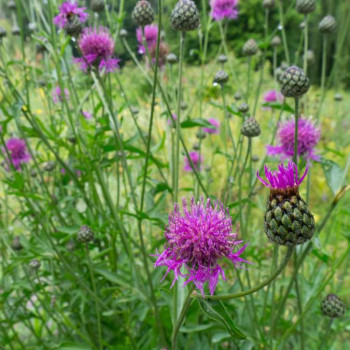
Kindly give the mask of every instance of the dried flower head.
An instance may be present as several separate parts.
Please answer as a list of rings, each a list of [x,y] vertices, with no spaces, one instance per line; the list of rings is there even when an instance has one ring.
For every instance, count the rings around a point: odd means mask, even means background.
[[[89,16],[89,14],[85,12],[86,8],[84,7],[79,8],[76,1],[66,1],[59,6],[59,13],[54,19],[54,24],[60,28],[62,29],[66,26],[69,21],[73,21],[76,17],[77,18],[79,19],[80,23],[82,23],[86,22]]]
[[[107,28],[101,26],[98,28],[85,28],[78,42],[79,47],[81,51],[83,57],[75,59],[75,62],[79,63],[82,70],[85,71],[89,68],[95,67],[101,70],[105,69],[106,72],[111,72],[118,68],[120,60],[112,57],[114,53],[114,48],[115,46],[114,41]]]
[[[238,3],[238,0],[212,0],[210,1],[211,11],[211,16],[214,20],[219,21],[220,21],[226,18],[229,19],[237,19],[238,17],[238,11],[237,7]]]
[[[320,161],[320,157],[315,154],[315,147],[318,143],[320,139],[320,129],[315,126],[311,119],[300,118],[298,122],[298,156],[302,157],[308,160]],[[295,126],[295,120],[294,118],[280,125],[278,131],[278,146],[267,145],[267,154],[273,156],[279,155],[281,160],[287,159],[291,159],[294,155]]]
[[[237,233],[233,233],[232,220],[227,209],[224,208],[222,203],[218,201],[213,203],[208,198],[205,202],[203,197],[197,204],[193,197],[189,208],[185,199],[183,202],[183,212],[182,214],[178,204],[175,204],[174,210],[169,216],[169,223],[165,230],[165,236],[166,240],[165,249],[162,253],[155,254],[158,257],[154,267],[165,266],[168,268],[163,280],[172,269],[175,275],[172,285],[173,286],[180,276],[186,279],[185,285],[192,281],[204,296],[204,283],[208,282],[211,295],[214,294],[220,274],[225,281],[225,275],[223,270],[219,263],[222,258],[227,258],[233,262],[236,267],[240,267],[243,262],[248,262],[240,257],[247,246],[244,246],[237,250],[236,249],[243,242],[237,239]],[[186,268],[188,273],[181,271],[182,266]]]

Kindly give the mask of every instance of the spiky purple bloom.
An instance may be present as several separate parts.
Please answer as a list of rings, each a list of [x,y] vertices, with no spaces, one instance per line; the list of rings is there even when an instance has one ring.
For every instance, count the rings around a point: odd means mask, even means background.
[[[279,91],[273,90],[268,90],[270,91],[266,91],[264,95],[264,101],[267,102],[276,102],[281,101],[283,100],[283,96]]]
[[[219,134],[220,132],[220,121],[216,119],[212,118],[211,118],[207,121],[215,128],[203,128],[203,132],[204,131],[210,134]]]
[[[150,24],[152,25],[146,25],[144,28],[144,34],[146,43],[149,51],[150,51],[156,47],[157,43],[158,30],[158,26],[154,24]],[[146,53],[146,50],[143,44],[142,30],[139,26],[139,28],[137,28],[136,33],[137,40],[139,44],[138,50],[139,54],[143,54],[142,55]]]
[[[87,111],[82,111],[82,114],[85,119],[88,120],[92,119],[93,117],[91,113]]]
[[[165,245],[165,250],[161,253],[156,254],[157,260],[154,266],[166,266],[167,270],[163,278],[164,279],[172,269],[175,275],[171,288],[180,276],[186,279],[184,286],[192,281],[204,296],[204,283],[208,282],[211,295],[213,295],[217,285],[220,274],[223,280],[226,280],[224,272],[218,262],[223,258],[227,258],[232,261],[236,267],[241,267],[242,262],[249,263],[240,257],[246,247],[246,245],[236,251],[236,248],[243,242],[237,239],[237,233],[233,233],[232,222],[228,209],[224,208],[222,203],[218,201],[212,204],[209,198],[205,203],[203,197],[197,204],[193,197],[189,209],[185,199],[183,199],[183,212],[182,214],[177,202],[174,206],[174,211],[169,214],[169,221],[168,225],[165,229],[165,237],[167,241]],[[184,274],[181,270],[182,266],[186,268],[188,273]]]
[[[320,139],[320,129],[316,127],[312,121],[301,117],[298,122],[298,156],[305,158],[307,160],[312,160],[319,161],[320,157],[315,154],[315,147]],[[278,146],[267,145],[267,154],[272,156],[279,155],[282,160],[292,158],[294,154],[295,120],[293,118],[279,126],[278,135]]]
[[[85,12],[86,8],[87,7],[78,7],[77,2],[75,1],[66,1],[58,8],[60,13],[53,20],[55,25],[62,29],[65,27],[69,20],[73,19],[73,17],[77,17],[80,21],[82,23],[86,22],[89,16],[89,14]]]
[[[18,172],[21,168],[21,164],[24,163],[28,163],[31,159],[31,157],[29,153],[27,153],[27,149],[25,141],[23,139],[15,138],[10,138],[6,143],[6,147],[8,154],[9,152],[10,159],[8,159],[8,164],[10,161]],[[3,153],[7,156],[6,150],[3,150]]]
[[[173,126],[177,119],[177,115],[176,114],[172,114],[171,119],[169,118],[167,122],[167,123],[169,126]]]
[[[211,11],[211,16],[214,20],[219,21],[220,21],[226,18],[229,19],[237,19],[238,15],[237,4],[238,6],[238,0],[212,0],[210,1]]]
[[[106,72],[111,72],[118,68],[120,60],[113,58],[115,43],[107,28],[101,26],[98,28],[90,28],[92,27],[85,28],[78,42],[79,47],[81,51],[83,57],[75,59],[75,62],[79,63],[82,70],[86,72],[88,68],[96,67],[100,70],[105,69]]]
[[[201,165],[203,161],[203,156],[199,154],[199,153],[195,151],[191,151],[190,153],[189,151],[189,155],[194,167],[197,171],[201,170]],[[193,171],[190,161],[185,154],[184,161],[184,170],[187,171]]]
[[[52,99],[55,104],[56,102],[56,104],[64,101],[64,98],[67,102],[69,100],[70,94],[68,90],[68,89],[65,88],[64,91],[64,96],[62,95],[61,88],[58,86],[56,86],[55,89],[52,90]]]
[[[267,181],[263,180],[260,176],[258,171],[257,176],[260,181],[267,187],[271,189],[284,189],[298,187],[302,182],[306,176],[307,172],[308,172],[308,168],[306,168],[305,172],[300,179],[298,176],[298,169],[295,163],[289,162],[287,168],[282,164],[278,164],[278,171],[271,171],[266,165],[264,168]]]

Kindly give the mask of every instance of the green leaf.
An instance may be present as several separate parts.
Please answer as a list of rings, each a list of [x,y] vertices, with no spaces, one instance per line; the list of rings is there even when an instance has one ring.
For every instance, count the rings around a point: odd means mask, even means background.
[[[79,226],[71,226],[67,227],[58,227],[57,230],[59,232],[69,234],[76,234],[79,229]]]
[[[81,345],[77,345],[71,344],[73,345],[68,345],[60,346],[56,349],[63,350],[92,350],[92,348],[90,347],[85,346]]]
[[[181,123],[181,128],[187,128],[200,127],[204,127],[208,128],[213,129],[216,128],[206,120],[205,119],[197,118],[195,119],[189,119]]]
[[[246,336],[236,327],[234,323],[222,302],[212,301],[198,298],[197,299],[204,314],[208,317],[214,320],[222,325],[226,327],[232,337],[241,340],[246,339]]]
[[[94,269],[96,273],[100,275],[106,279],[107,280],[115,284],[132,290],[140,296],[142,300],[148,301],[148,300],[147,296],[143,294],[140,290],[131,286],[125,277],[126,276],[119,276],[116,274],[107,270],[101,268],[95,267]]]
[[[325,159],[323,159],[321,163],[323,168],[327,183],[331,190],[332,190],[333,194],[335,194],[339,191],[342,186],[342,183],[344,178],[343,176],[344,172],[342,168],[338,164],[333,161]]]
[[[275,102],[267,102],[262,105],[264,107],[268,107],[272,109],[281,110],[292,113],[294,113],[294,109],[289,105],[287,103]]]
[[[200,332],[211,328],[215,325],[211,323],[209,324],[202,324],[186,326],[186,327],[184,326],[180,328],[180,332],[185,333],[189,333]]]

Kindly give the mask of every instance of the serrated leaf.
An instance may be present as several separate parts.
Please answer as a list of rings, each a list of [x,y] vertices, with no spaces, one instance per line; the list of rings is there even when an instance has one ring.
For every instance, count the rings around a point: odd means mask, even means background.
[[[208,300],[198,298],[197,299],[204,314],[208,317],[214,320],[222,325],[226,327],[232,337],[241,340],[246,339],[246,336],[236,327],[234,323],[222,302],[218,301],[220,302]]]

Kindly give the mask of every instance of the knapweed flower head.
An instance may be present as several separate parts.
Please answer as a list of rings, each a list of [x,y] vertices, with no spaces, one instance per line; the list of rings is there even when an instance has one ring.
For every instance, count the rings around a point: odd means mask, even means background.
[[[278,102],[283,100],[283,96],[279,91],[273,90],[268,90],[270,91],[266,91],[264,95],[264,102]]]
[[[60,28],[63,29],[69,21],[76,19],[74,18],[78,18],[81,23],[82,23],[86,22],[89,16],[89,14],[85,12],[86,8],[87,7],[78,7],[77,2],[75,1],[66,1],[59,6],[59,13],[54,19],[54,24]]]
[[[69,90],[65,88],[64,91],[64,95],[62,95],[61,88],[58,86],[56,86],[52,91],[52,98],[53,102],[57,104],[58,103],[63,102],[64,100],[68,101],[70,96]]]
[[[158,26],[153,24],[149,25],[144,26],[144,34],[146,43],[149,51],[150,51],[156,47],[157,43],[158,30]],[[142,55],[146,53],[146,48],[145,50],[143,39],[141,26],[136,31],[136,35],[139,46],[138,50],[139,54],[143,54]]]
[[[300,118],[298,122],[298,156],[302,157],[307,160],[319,161],[320,157],[315,152],[315,147],[318,143],[320,139],[320,129],[316,127],[310,119]],[[267,145],[267,154],[273,156],[279,155],[282,160],[292,158],[294,154],[295,128],[295,122],[294,118],[280,125],[278,131],[278,146]]]
[[[203,161],[203,156],[199,154],[199,153],[195,151],[192,151],[188,153],[195,169],[197,171],[201,170],[201,165]],[[187,171],[193,171],[193,169],[191,165],[191,163],[187,156],[185,156],[184,159],[184,170]]]
[[[219,134],[220,132],[220,121],[216,119],[212,118],[211,118],[207,121],[215,128],[203,128],[203,132],[204,131],[210,134]]]
[[[232,261],[236,267],[241,267],[242,263],[248,262],[240,257],[247,246],[238,247],[242,244],[242,240],[237,240],[237,233],[233,233],[232,220],[227,209],[224,208],[222,203],[218,201],[213,203],[208,198],[205,202],[203,198],[197,202],[192,198],[189,208],[185,199],[183,199],[183,211],[182,213],[177,202],[174,207],[174,211],[169,214],[169,222],[165,230],[166,245],[163,252],[155,255],[158,257],[154,267],[162,266],[166,266],[167,270],[163,280],[171,270],[174,271],[174,279],[171,286],[178,280],[180,276],[186,279],[184,286],[192,281],[204,296],[204,284],[208,281],[210,294],[214,294],[220,275],[226,280],[224,272],[222,268],[219,264],[222,258],[226,258]],[[182,267],[186,268],[187,272],[181,271]]]
[[[272,171],[265,165],[265,171],[266,181],[261,178],[257,172],[258,179],[266,186],[270,189],[270,194],[267,202],[264,220],[264,230],[269,240],[275,244],[287,246],[293,246],[302,244],[311,239],[315,231],[315,223],[314,218],[308,207],[307,203],[302,199],[299,193],[299,187],[307,173],[307,168],[303,175],[299,178],[297,166],[291,161],[286,168],[283,164],[278,165],[278,171]]]
[[[23,139],[15,138],[10,138],[6,143],[6,147],[7,151],[4,149],[3,148],[3,152],[7,158],[7,152],[9,153],[10,160],[8,158],[6,163],[12,163],[13,167],[18,171],[21,169],[21,164],[26,163],[27,163],[31,160],[31,156],[30,155],[27,151],[26,143]],[[6,165],[6,168],[9,169],[9,165]]]
[[[229,19],[237,19],[238,15],[237,4],[238,4],[238,0],[212,0],[210,1],[211,11],[211,16],[214,20],[219,21],[220,21],[226,18]]]
[[[82,116],[87,120],[89,120],[93,118],[93,116],[90,112],[86,111],[82,111]]]
[[[302,182],[306,176],[308,169],[307,169],[300,179],[298,176],[298,171],[297,166],[293,162],[289,162],[287,168],[282,164],[278,164],[278,171],[271,171],[265,164],[264,171],[265,169],[265,174],[267,181],[263,180],[260,176],[258,171],[257,175],[258,179],[267,187],[271,189],[281,189],[283,190],[289,188],[298,187]]]
[[[167,124],[172,127],[173,125],[174,127],[174,123],[176,125],[177,116],[176,114],[172,114],[171,119],[170,118],[167,120]]]
[[[107,28],[101,26],[98,28],[90,28],[92,27],[85,28],[78,42],[79,47],[82,54],[82,58],[76,58],[75,61],[80,64],[80,68],[85,72],[90,68],[95,67],[101,70],[105,69],[106,72],[111,72],[118,68],[120,60],[113,58],[115,43]]]

